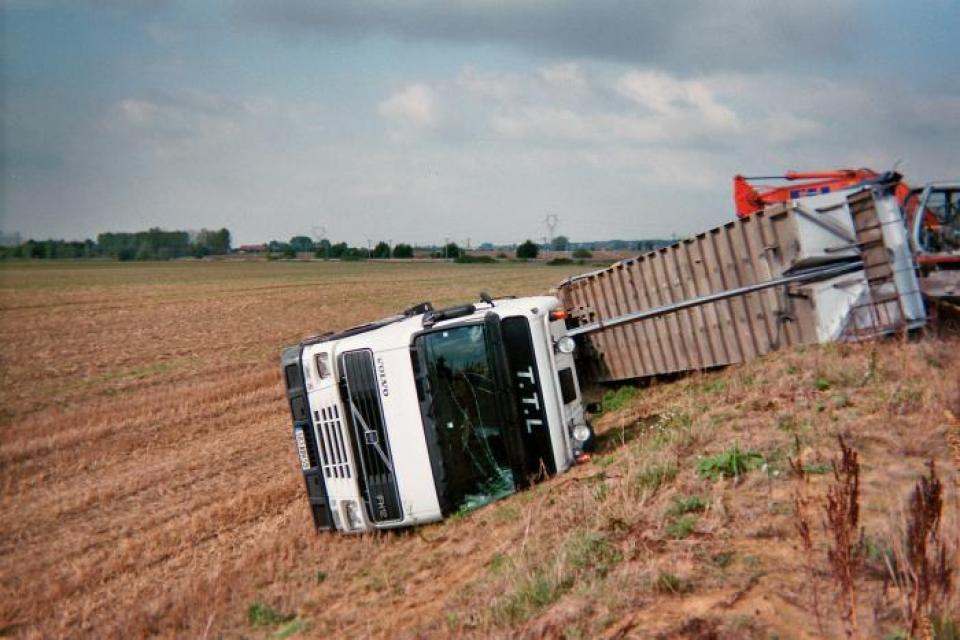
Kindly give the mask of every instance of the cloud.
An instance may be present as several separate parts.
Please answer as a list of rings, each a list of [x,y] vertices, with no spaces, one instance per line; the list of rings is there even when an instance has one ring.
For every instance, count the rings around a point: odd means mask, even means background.
[[[590,90],[587,78],[579,64],[569,62],[542,68],[538,72],[541,79],[551,88],[572,95],[584,95]]]
[[[436,127],[439,122],[438,104],[435,92],[425,84],[416,83],[409,85],[385,99],[379,105],[378,110],[381,115],[391,121],[405,131],[429,129]]]
[[[156,93],[146,96],[131,96],[119,100],[111,106],[101,124],[105,131],[124,136],[132,142],[139,144],[160,157],[177,158],[190,155],[199,150],[226,143],[237,135],[240,128],[240,120],[248,109],[243,103],[212,92],[188,89],[172,93]]]
[[[479,70],[473,67],[467,67],[461,71],[457,79],[457,84],[470,93],[499,102],[509,102],[515,100],[527,90],[526,81],[520,74],[513,73]]]
[[[803,67],[817,61],[842,61],[857,53],[848,44],[850,37],[867,28],[861,16],[865,0],[834,0],[820,5],[803,0],[786,0],[758,5],[757,0],[732,0],[721,3],[710,0],[647,0],[642,2],[559,0],[551,3],[534,0],[451,2],[447,0],[417,0],[399,3],[386,0],[337,0],[317,3],[311,0],[283,0],[267,3],[257,0],[237,0],[233,12],[241,20],[256,27],[287,35],[294,33],[346,37],[386,34],[399,39],[456,43],[494,43],[561,57],[615,60],[633,64],[656,64],[672,70],[742,69]]]
[[[508,83],[496,81],[475,70],[470,71],[469,82],[461,83],[468,92],[499,96],[495,108],[486,112],[493,131],[505,137],[545,143],[568,142],[599,145],[645,144],[657,143],[663,146],[686,144],[699,137],[736,135],[742,126],[733,108],[722,103],[711,88],[699,80],[684,80],[661,71],[634,69],[612,78],[580,65],[566,63],[538,69],[526,75],[513,74]]]
[[[717,102],[711,90],[700,81],[680,80],[660,71],[630,71],[620,78],[616,87],[619,93],[656,115],[670,120],[690,118],[700,124],[719,129],[726,129],[737,126],[737,118],[733,111]]]

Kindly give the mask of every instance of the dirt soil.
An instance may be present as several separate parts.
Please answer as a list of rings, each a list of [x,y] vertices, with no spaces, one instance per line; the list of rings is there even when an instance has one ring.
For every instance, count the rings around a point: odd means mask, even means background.
[[[278,366],[279,349],[308,334],[364,322],[429,298],[439,305],[473,299],[481,288],[495,294],[537,294],[579,268],[532,265],[387,265],[307,263],[161,264],[60,263],[0,265],[0,634],[22,637],[484,637],[842,638],[844,625],[827,559],[830,543],[820,523],[840,435],[857,451],[861,463],[856,626],[860,638],[884,637],[904,628],[900,594],[888,583],[887,561],[900,544],[907,498],[931,459],[945,484],[943,538],[952,554],[958,542],[960,442],[960,337],[944,334],[788,351],[750,364],[608,395],[607,410],[597,421],[601,450],[590,463],[471,514],[405,532],[349,537],[313,532],[292,439]],[[796,532],[795,494],[807,495],[814,550],[805,553]],[[734,477],[697,471],[733,455],[750,467]],[[945,629],[960,613],[955,594],[935,603],[936,624]],[[793,471],[789,459],[800,460],[806,480]]]

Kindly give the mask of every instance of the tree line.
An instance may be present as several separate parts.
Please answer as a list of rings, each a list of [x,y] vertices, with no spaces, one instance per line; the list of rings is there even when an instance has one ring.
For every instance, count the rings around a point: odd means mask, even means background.
[[[198,233],[179,230],[168,231],[158,228],[152,228],[146,231],[132,232],[109,232],[98,234],[96,241],[89,239],[81,241],[49,240],[28,240],[16,246],[0,247],[0,257],[45,259],[68,258],[89,258],[102,257],[120,260],[165,260],[183,257],[199,257],[228,254],[231,249],[231,235],[228,229],[211,230],[201,229]]]
[[[268,254],[277,255],[288,258],[292,258],[301,253],[312,253],[316,258],[345,260],[378,259],[386,259],[390,258],[405,259],[413,258],[416,250],[424,251],[406,243],[399,243],[391,245],[385,241],[379,241],[371,247],[353,247],[344,242],[332,243],[327,238],[316,242],[307,236],[294,236],[287,242],[272,240],[265,247]],[[431,257],[456,259],[464,255],[466,250],[451,242],[439,248],[429,248]]]
[[[155,227],[146,231],[132,232],[108,232],[99,234],[96,240],[71,241],[59,240],[28,240],[14,246],[0,246],[0,257],[45,259],[68,258],[111,258],[119,260],[165,260],[184,257],[199,257],[228,254],[232,251],[230,231],[225,228],[217,230],[202,229],[198,232],[179,230],[165,230]],[[406,243],[391,244],[382,240],[372,246],[362,247],[351,246],[344,242],[333,243],[327,239],[316,241],[306,236],[294,236],[287,242],[273,240],[265,245],[256,245],[256,251],[265,250],[269,257],[292,258],[299,254],[309,253],[318,258],[343,260],[384,259],[388,258],[405,259],[413,258],[415,253],[426,254],[432,257],[464,261],[475,261],[482,256],[471,256],[454,241],[440,246],[416,247]],[[564,236],[558,236],[548,243],[538,244],[529,239],[520,244],[500,246],[499,258],[508,258],[506,251],[511,251],[519,259],[534,259],[544,250],[563,251],[572,250],[574,258],[583,259],[592,257],[591,249],[605,248],[651,250],[671,243],[666,240],[617,241],[572,243]],[[491,243],[484,243],[478,248],[487,251],[495,248]]]

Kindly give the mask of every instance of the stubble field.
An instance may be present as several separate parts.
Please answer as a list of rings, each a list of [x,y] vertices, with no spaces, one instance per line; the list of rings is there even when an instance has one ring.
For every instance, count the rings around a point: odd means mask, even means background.
[[[0,521],[0,628],[8,632],[69,635],[138,629],[168,631],[200,622],[214,632],[228,622],[219,616],[226,591],[250,592],[280,554],[321,544],[311,530],[291,442],[289,420],[279,376],[279,348],[310,334],[378,318],[429,298],[438,304],[473,299],[481,289],[497,294],[541,292],[563,276],[558,268],[463,265],[296,263],[115,264],[75,262],[0,266],[0,323],[2,514]]]
[[[279,348],[311,333],[377,318],[426,299],[442,304],[472,300],[481,289],[496,294],[538,294],[581,266],[273,263],[121,264],[114,263],[0,264],[0,634],[30,637],[513,637],[813,638],[844,635],[843,598],[837,598],[827,558],[832,542],[820,524],[839,435],[860,455],[860,558],[855,575],[859,637],[883,637],[903,629],[903,599],[889,583],[885,564],[901,543],[906,498],[932,459],[944,484],[943,540],[952,555],[957,545],[957,466],[960,462],[960,340],[952,334],[788,351],[746,365],[617,394],[600,420],[601,450],[593,463],[464,517],[403,533],[354,537],[315,534],[310,522],[277,364]],[[720,459],[737,449],[758,463],[734,479],[701,474],[702,460]],[[795,497],[800,489],[808,497],[813,545],[805,553],[796,535]],[[939,625],[960,615],[955,590],[935,602]],[[808,470],[805,481],[791,472],[791,458]]]

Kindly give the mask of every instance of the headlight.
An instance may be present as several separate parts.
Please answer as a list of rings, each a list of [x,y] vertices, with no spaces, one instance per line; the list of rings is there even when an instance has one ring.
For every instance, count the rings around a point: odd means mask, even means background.
[[[572,353],[575,349],[576,345],[574,339],[569,336],[563,336],[556,341],[556,349],[561,353],[568,354]]]
[[[352,530],[363,528],[363,521],[360,515],[357,503],[353,501],[345,501],[345,509],[348,523],[348,527]]]
[[[591,433],[591,429],[587,425],[583,424],[578,424],[573,427],[572,434],[573,438],[581,443],[585,442],[590,439]]]

